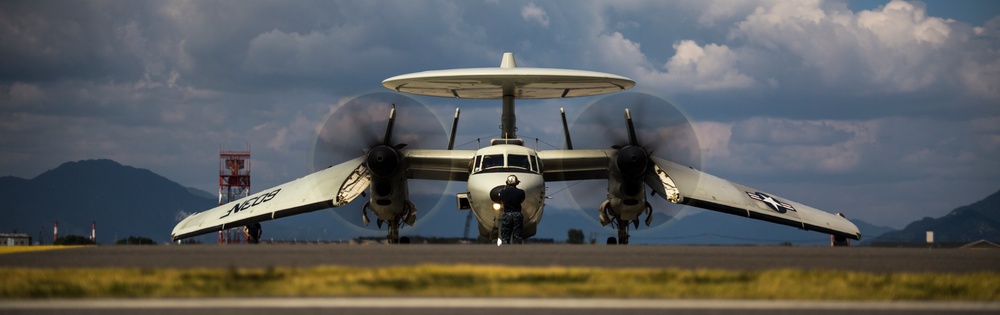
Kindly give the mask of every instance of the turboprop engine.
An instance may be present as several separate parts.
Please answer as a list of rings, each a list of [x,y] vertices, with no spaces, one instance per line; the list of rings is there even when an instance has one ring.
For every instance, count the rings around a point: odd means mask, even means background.
[[[648,173],[651,164],[648,152],[638,144],[630,112],[626,108],[625,115],[628,129],[629,145],[612,147],[617,150],[610,162],[607,194],[608,198],[600,205],[599,214],[599,220],[602,225],[614,224],[618,226],[619,235],[618,242],[622,244],[628,244],[628,224],[632,223],[638,229],[640,214],[646,213],[645,224],[649,226],[652,220],[652,208],[646,200],[644,179]]]
[[[377,224],[380,229],[383,223],[388,221],[390,230],[388,237],[390,243],[398,242],[398,229],[401,222],[412,226],[415,222],[417,210],[414,204],[409,200],[407,181],[404,170],[405,159],[399,151],[406,144],[400,144],[393,147],[384,144],[380,144],[370,149],[366,156],[365,165],[369,170],[371,175],[370,192],[370,198],[362,207],[364,225],[368,225],[370,221],[367,214],[369,208],[377,217]]]

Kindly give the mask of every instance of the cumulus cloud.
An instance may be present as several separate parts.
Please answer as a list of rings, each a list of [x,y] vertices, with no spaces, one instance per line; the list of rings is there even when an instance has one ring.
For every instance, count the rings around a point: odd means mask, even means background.
[[[992,178],[999,175],[1000,133],[994,125],[999,119],[995,116],[977,119],[971,122],[947,121],[934,121],[923,118],[905,118],[897,117],[855,121],[833,120],[802,120],[756,117],[731,123],[703,122],[696,124],[706,164],[727,173],[778,178],[794,173],[833,176],[839,181],[865,183],[915,179],[928,177],[962,179]],[[955,135],[947,138],[938,138],[933,135],[945,133]]]
[[[614,32],[598,36],[596,43],[599,55],[598,59],[607,64],[613,64],[623,68],[629,68],[630,72],[637,72],[642,71],[649,66],[645,56],[641,50],[641,44],[628,39],[620,32]]]
[[[785,90],[862,95],[880,95],[950,91],[959,97],[967,96],[1000,100],[1000,80],[995,79],[1000,71],[1000,53],[996,46],[997,22],[980,27],[929,15],[921,3],[891,1],[876,9],[852,11],[843,2],[811,0],[807,1],[707,1],[697,4],[685,3],[670,7],[696,17],[703,29],[720,31],[725,35],[707,41],[670,33],[663,35],[676,38],[666,55],[655,42],[663,39],[616,27],[624,22],[607,18],[607,11],[621,17],[633,25],[657,25],[658,19],[642,20],[642,13],[651,7],[633,4],[617,4],[597,9],[597,19],[604,26],[591,30],[597,34],[595,44],[601,56],[620,63],[607,66],[625,70],[625,74],[640,79],[642,83],[670,93],[697,93],[703,91],[736,91],[750,88],[769,90],[778,93]]]
[[[952,28],[953,21],[926,15],[924,8],[902,1],[893,1],[878,9],[855,12],[826,8],[821,1],[797,1],[793,2],[778,2],[771,6],[759,6],[730,32],[730,39],[748,42],[744,48],[747,62],[756,62],[776,67],[782,65],[793,69],[788,77],[778,78],[786,83],[801,79],[818,83],[827,88],[852,89],[868,93],[874,89],[895,92],[912,92],[937,84],[950,85],[960,60],[954,56],[965,54],[959,47],[965,44],[963,38],[956,36]],[[811,72],[817,74],[820,81],[808,79]]]
[[[530,3],[522,7],[521,12],[521,16],[523,20],[536,23],[546,28],[549,26],[549,18],[547,12],[542,8],[538,6],[533,3]]]
[[[698,91],[708,90],[733,89],[751,87],[755,81],[737,69],[737,55],[725,45],[708,44],[701,46],[690,40],[685,40],[673,45],[676,52],[665,65],[666,73],[659,74],[660,78],[654,78],[654,84],[662,84],[675,87],[679,89],[686,87]]]
[[[756,117],[728,125],[728,134],[724,132],[726,125],[708,125],[709,130],[716,130],[712,139],[706,144],[709,148],[713,148],[716,153],[709,156],[716,165],[723,165],[731,171],[753,174],[764,174],[778,172],[843,173],[855,170],[862,161],[864,151],[875,144],[876,125],[869,122],[835,121],[826,120],[810,121]]]

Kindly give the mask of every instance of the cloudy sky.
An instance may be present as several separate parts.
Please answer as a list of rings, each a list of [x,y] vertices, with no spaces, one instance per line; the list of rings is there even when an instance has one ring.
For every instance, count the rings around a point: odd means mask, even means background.
[[[994,1],[696,1],[319,1],[313,2],[195,1],[2,1],[0,12],[0,174],[32,178],[67,161],[104,158],[151,170],[184,185],[216,192],[219,149],[251,149],[255,192],[311,173],[315,138],[327,115],[359,94],[385,91],[379,83],[390,76],[424,70],[498,66],[502,52],[514,52],[519,66],[581,69],[614,73],[637,80],[636,90],[672,101],[694,122],[704,171],[820,208],[895,229],[926,216],[936,217],[1000,190],[1000,4]],[[460,144],[498,133],[499,102],[413,97],[431,108],[446,126],[455,107],[463,107]],[[520,135],[559,145],[558,107],[566,107],[571,116],[600,97],[518,103]]]

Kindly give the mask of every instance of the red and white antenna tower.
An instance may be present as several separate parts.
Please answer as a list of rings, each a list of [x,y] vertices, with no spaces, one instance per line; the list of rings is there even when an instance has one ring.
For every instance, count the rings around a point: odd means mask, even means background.
[[[250,195],[250,151],[248,146],[246,151],[230,151],[220,150],[219,192],[219,205],[221,205]],[[238,242],[239,240],[232,228],[228,231],[219,231],[219,244],[225,243]]]

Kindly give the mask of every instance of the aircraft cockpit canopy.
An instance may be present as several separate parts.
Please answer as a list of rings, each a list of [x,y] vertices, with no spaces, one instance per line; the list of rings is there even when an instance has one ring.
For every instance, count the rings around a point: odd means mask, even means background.
[[[498,154],[489,154],[477,155],[474,162],[473,173],[488,172],[522,172],[539,173],[539,169],[537,156],[533,155],[515,154]]]

